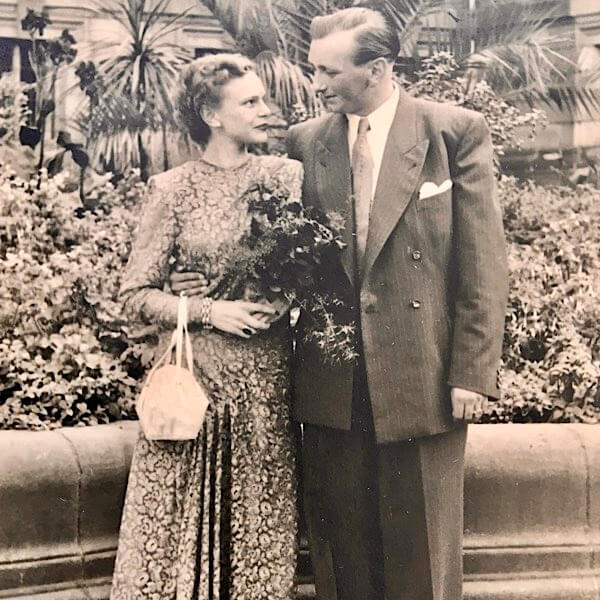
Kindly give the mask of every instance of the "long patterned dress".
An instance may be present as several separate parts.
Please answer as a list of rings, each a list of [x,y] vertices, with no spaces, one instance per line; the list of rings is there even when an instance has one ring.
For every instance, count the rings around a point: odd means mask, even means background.
[[[141,434],[134,453],[124,508],[111,595],[111,600],[282,600],[292,599],[296,557],[296,491],[289,397],[289,334],[285,318],[265,332],[256,334],[247,340],[215,330],[197,328],[191,332],[196,373],[211,398],[204,427],[196,440],[183,442],[151,442]],[[174,328],[177,298],[162,290],[170,270],[177,267],[204,272],[209,282],[208,294],[217,299],[230,299],[224,282],[241,237],[251,224],[244,192],[255,182],[283,184],[295,198],[300,198],[302,164],[279,157],[251,155],[245,164],[235,169],[221,169],[201,160],[190,162],[151,179],[146,204],[122,283],[126,310],[146,322],[159,323],[164,331],[156,356]],[[190,315],[198,301],[190,298]]]

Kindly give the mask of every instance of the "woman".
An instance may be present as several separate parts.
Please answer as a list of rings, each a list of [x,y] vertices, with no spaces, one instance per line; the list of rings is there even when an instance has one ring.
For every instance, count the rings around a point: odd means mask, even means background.
[[[111,600],[263,599],[280,600],[292,599],[296,549],[296,517],[294,459],[288,391],[289,341],[287,319],[278,318],[274,308],[267,303],[246,301],[234,295],[230,281],[233,260],[250,225],[245,191],[257,182],[285,185],[293,197],[300,198],[302,171],[300,163],[282,157],[249,155],[247,144],[266,142],[269,110],[264,101],[265,91],[249,60],[239,55],[218,54],[197,59],[184,70],[178,101],[179,113],[192,138],[204,147],[201,158],[151,178],[147,201],[120,289],[128,311],[149,323],[158,323],[164,331],[160,346],[167,343],[176,322],[178,298],[162,290],[171,269],[203,272],[207,282],[203,297],[191,296],[188,301],[196,374],[207,391],[211,402],[203,429],[196,440],[187,442],[150,442],[140,435],[134,455],[124,509]]]

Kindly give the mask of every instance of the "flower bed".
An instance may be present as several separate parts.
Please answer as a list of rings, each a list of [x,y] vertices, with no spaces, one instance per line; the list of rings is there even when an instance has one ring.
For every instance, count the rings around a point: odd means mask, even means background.
[[[139,380],[152,356],[153,329],[138,329],[122,321],[116,297],[120,274],[129,254],[131,236],[141,209],[140,199],[144,188],[134,174],[115,187],[107,183],[98,190],[95,210],[83,210],[76,193],[61,191],[55,181],[43,181],[40,190],[5,172],[0,175],[0,372],[0,428],[40,429],[68,425],[93,424],[135,417],[132,405]],[[600,277],[600,204],[596,189],[546,188],[504,177],[499,184],[509,251],[511,287],[506,324],[502,377],[505,396],[483,418],[484,422],[596,422],[600,414],[600,307],[597,300]]]
[[[499,189],[508,244],[510,280],[510,292],[505,331],[502,374],[504,397],[485,418],[489,421],[542,422],[597,422],[600,416],[600,223],[600,191],[589,188],[544,188],[529,182],[519,183],[513,179],[504,178],[500,183]]]
[[[0,176],[0,359],[0,428],[22,428],[37,429],[66,425],[101,423],[132,416],[132,400],[141,371],[140,360],[143,350],[127,342],[127,328],[119,319],[120,310],[115,301],[119,276],[129,252],[131,232],[137,219],[137,200],[143,187],[134,175],[117,188],[107,183],[98,192],[97,208],[92,211],[83,210],[77,194],[60,191],[56,182],[43,180],[39,189],[4,170]]]

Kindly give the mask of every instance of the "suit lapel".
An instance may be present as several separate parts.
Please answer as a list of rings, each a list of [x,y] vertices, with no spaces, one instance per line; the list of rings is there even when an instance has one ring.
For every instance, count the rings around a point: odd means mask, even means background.
[[[419,135],[421,124],[418,120],[416,102],[406,93],[401,91],[399,104],[387,139],[370,216],[367,242],[364,261],[363,277],[364,281],[387,240],[406,208],[416,187],[424,162],[430,141]]]
[[[328,212],[333,211],[338,213],[345,219],[345,226],[342,234],[343,240],[346,245],[341,254],[341,260],[344,270],[350,281],[354,282],[354,251],[351,196],[351,173],[347,133],[347,121],[344,115],[334,114],[330,119],[321,138],[316,140],[316,168],[317,188],[324,210]]]

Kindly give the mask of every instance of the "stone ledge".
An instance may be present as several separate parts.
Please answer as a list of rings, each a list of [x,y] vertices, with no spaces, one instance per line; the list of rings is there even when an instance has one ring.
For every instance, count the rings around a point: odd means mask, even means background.
[[[465,600],[600,600],[600,425],[479,425],[470,427],[465,485]],[[107,599],[130,458],[138,429],[136,422],[36,433],[16,431],[0,431],[0,599],[27,598],[34,600]],[[308,560],[304,553],[301,562],[302,598],[311,598]]]
[[[41,600],[82,600],[86,598],[107,598],[112,570],[121,511],[132,452],[138,429],[137,423],[130,422],[95,427],[63,429],[45,432],[1,431],[0,439],[0,598],[33,598]]]

